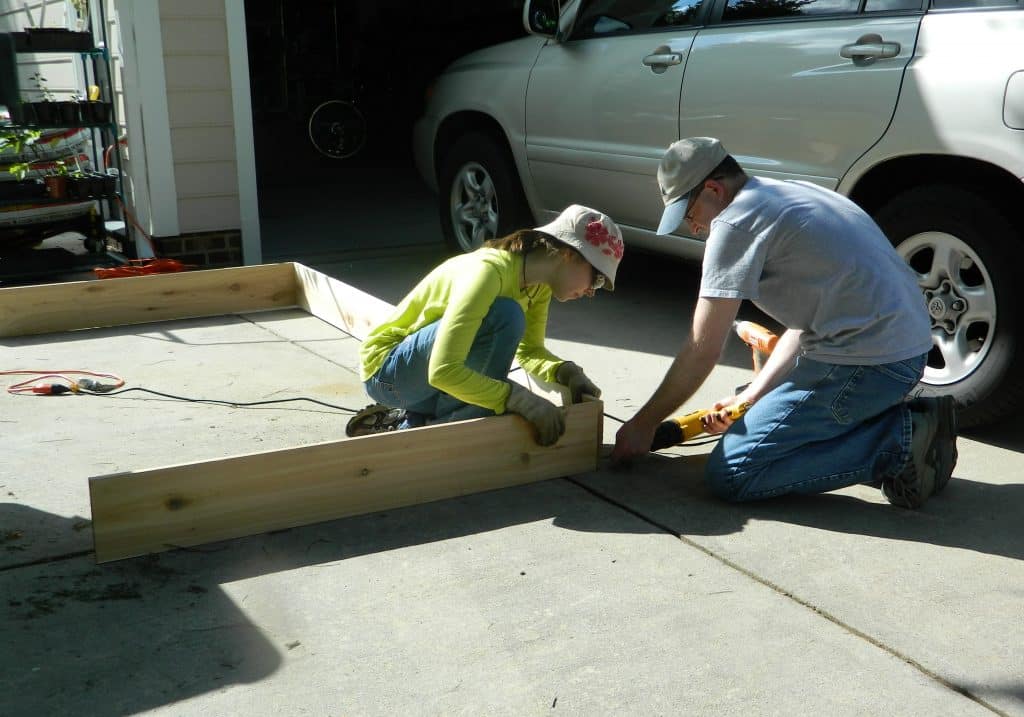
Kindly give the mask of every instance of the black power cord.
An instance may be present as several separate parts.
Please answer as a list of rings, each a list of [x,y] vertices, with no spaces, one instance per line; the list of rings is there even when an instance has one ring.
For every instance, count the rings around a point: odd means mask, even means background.
[[[304,401],[320,405],[329,408],[353,414],[359,410],[333,404],[309,397],[299,397],[249,402],[241,402],[213,399],[199,399],[176,395],[139,387],[132,387],[119,390],[99,393],[85,390],[81,391],[81,395],[100,396],[116,396],[130,392],[141,392],[165,398],[193,403],[199,403],[235,407],[249,407],[284,403],[298,401]]]

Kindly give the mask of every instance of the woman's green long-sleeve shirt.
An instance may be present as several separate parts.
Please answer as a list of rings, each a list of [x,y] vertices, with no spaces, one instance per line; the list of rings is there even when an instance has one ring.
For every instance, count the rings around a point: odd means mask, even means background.
[[[433,270],[406,296],[387,320],[372,331],[363,343],[360,352],[362,381],[372,377],[381,367],[392,349],[409,335],[436,321],[440,321],[429,363],[428,378],[430,385],[464,402],[485,407],[500,414],[504,412],[510,386],[504,381],[493,379],[467,367],[465,362],[478,330],[495,299],[505,297],[516,300],[525,311],[526,324],[524,334],[516,352],[516,360],[529,374],[547,381],[554,381],[557,368],[563,361],[544,347],[546,324],[551,298],[551,289],[542,283],[530,297],[519,288],[524,256],[502,250],[483,248],[447,260]]]

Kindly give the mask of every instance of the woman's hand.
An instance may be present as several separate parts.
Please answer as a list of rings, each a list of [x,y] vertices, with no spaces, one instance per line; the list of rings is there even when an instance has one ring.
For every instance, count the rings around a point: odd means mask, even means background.
[[[566,361],[560,365],[556,371],[556,381],[569,389],[572,403],[581,403],[583,395],[590,395],[596,398],[601,397],[601,390],[586,375],[580,367],[572,362]]]

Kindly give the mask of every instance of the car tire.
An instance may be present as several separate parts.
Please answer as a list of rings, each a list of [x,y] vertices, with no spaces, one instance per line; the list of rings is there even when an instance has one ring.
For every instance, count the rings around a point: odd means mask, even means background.
[[[508,150],[487,134],[475,132],[460,137],[451,147],[442,160],[439,178],[439,208],[441,224],[446,243],[455,251],[467,252],[479,248],[484,241],[506,235],[519,228],[533,225],[513,160]]]
[[[958,404],[958,420],[962,428],[991,423],[1012,413],[1024,397],[1024,353],[1017,350],[1021,341],[1021,315],[1016,306],[1013,283],[1020,252],[1019,239],[1013,226],[990,201],[963,187],[948,185],[920,186],[896,196],[876,213],[875,219],[897,250],[914,269],[928,305],[934,343],[918,392],[922,395],[952,394]]]

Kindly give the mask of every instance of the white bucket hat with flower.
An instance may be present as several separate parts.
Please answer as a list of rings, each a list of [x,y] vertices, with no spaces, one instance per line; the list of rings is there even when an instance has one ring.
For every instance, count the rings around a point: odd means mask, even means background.
[[[617,225],[606,215],[593,209],[579,205],[570,205],[557,218],[548,224],[536,228],[534,230],[548,235],[578,251],[605,279],[603,287],[610,291],[614,290],[616,272],[624,252],[624,244],[621,231]]]

